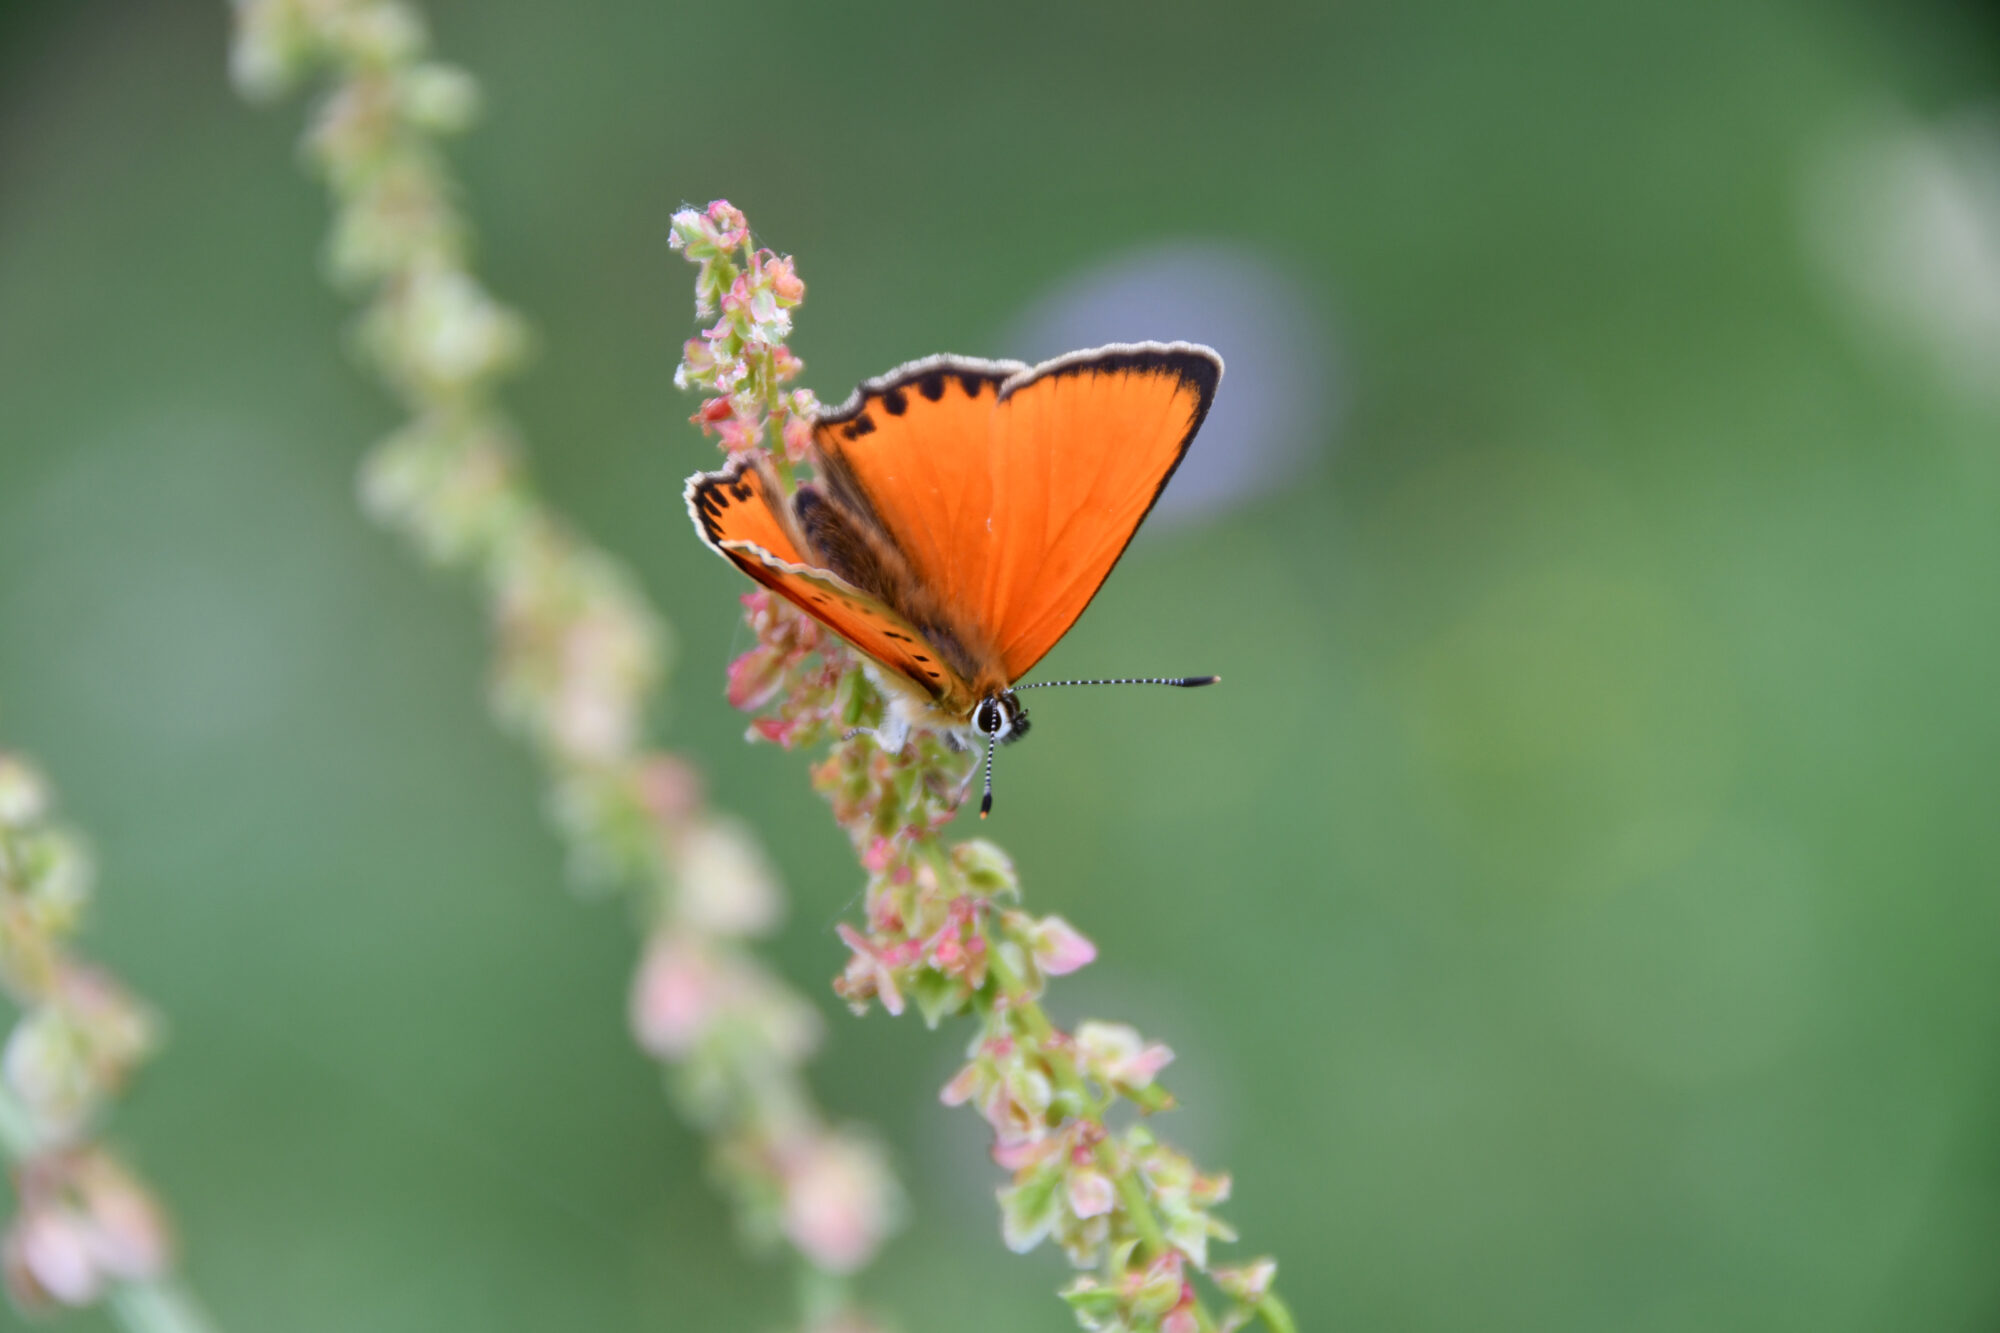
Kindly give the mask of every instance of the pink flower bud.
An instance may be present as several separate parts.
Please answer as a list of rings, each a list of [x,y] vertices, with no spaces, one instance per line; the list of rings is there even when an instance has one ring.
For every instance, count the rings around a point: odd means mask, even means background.
[[[805,284],[797,277],[794,260],[789,256],[772,258],[764,266],[765,275],[778,302],[787,306],[798,305],[805,297]]]
[[[1050,916],[1041,920],[1033,930],[1032,946],[1035,959],[1044,972],[1051,975],[1062,975],[1074,972],[1093,961],[1098,954],[1094,944],[1058,916]]]
[[[790,748],[799,724],[795,721],[778,718],[765,717],[756,719],[751,723],[751,731],[757,736],[786,748]]]
[[[797,416],[791,416],[786,421],[783,433],[784,448],[787,459],[795,464],[802,461],[809,455],[812,439],[812,422]]]
[[[1225,1201],[1229,1198],[1232,1188],[1232,1177],[1226,1172],[1211,1173],[1195,1173],[1190,1180],[1188,1189],[1190,1200],[1201,1207],[1208,1207]]]
[[[853,1005],[863,1005],[870,996],[879,997],[884,1008],[892,1015],[900,1015],[904,1008],[904,1001],[888,959],[857,931],[845,923],[839,923],[835,929],[853,953],[842,977],[847,986],[839,992]]]
[[[719,397],[705,400],[699,410],[690,417],[690,422],[702,427],[705,433],[709,433],[713,427],[719,423],[729,420],[733,413],[733,409],[728,398]]]
[[[995,1163],[1004,1169],[1018,1171],[1038,1162],[1047,1155],[1043,1140],[1023,1131],[1009,1129],[997,1133],[991,1156]]]
[[[1224,1292],[1244,1305],[1254,1305],[1268,1294],[1274,1281],[1277,1269],[1276,1261],[1264,1256],[1241,1265],[1216,1268],[1212,1274],[1217,1284]]]
[[[727,669],[727,699],[732,706],[743,711],[754,711],[764,707],[775,699],[784,682],[784,661],[767,647],[760,646],[735,659]]]
[[[722,422],[718,430],[722,448],[732,456],[748,452],[755,449],[760,442],[762,433],[761,424],[755,419],[742,416],[732,416]]]
[[[988,1073],[978,1062],[972,1062],[961,1068],[940,1092],[940,1101],[947,1106],[957,1106],[966,1103],[988,1082]]]
[[[724,312],[730,314],[738,314],[748,311],[753,304],[758,290],[752,285],[751,274],[738,274],[722,298],[721,307]]]
[[[1134,1089],[1148,1087],[1160,1071],[1174,1058],[1171,1049],[1161,1044],[1146,1044],[1136,1030],[1126,1025],[1086,1021],[1079,1026],[1075,1038],[1082,1059],[1094,1075],[1105,1083],[1119,1088]]]
[[[744,213],[724,200],[716,200],[709,205],[706,211],[706,219],[713,242],[721,249],[735,249],[746,243],[749,237],[749,231]]]
[[[1110,1214],[1116,1202],[1115,1188],[1108,1176],[1093,1168],[1073,1168],[1068,1177],[1068,1195],[1071,1211],[1079,1220]]]
[[[887,838],[878,836],[872,840],[862,857],[862,864],[871,874],[879,874],[887,868],[895,856],[896,850],[895,842]]]

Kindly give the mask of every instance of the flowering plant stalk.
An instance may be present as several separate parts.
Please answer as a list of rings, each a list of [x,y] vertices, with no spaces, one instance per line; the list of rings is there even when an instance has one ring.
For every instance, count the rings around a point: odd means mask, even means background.
[[[19,1205],[0,1245],[8,1294],[19,1307],[32,1313],[105,1304],[131,1333],[205,1333],[211,1325],[174,1278],[174,1247],[165,1211],[146,1185],[97,1135],[107,1105],[159,1041],[159,1020],[107,971],[76,956],[69,947],[92,895],[91,862],[79,838],[51,818],[51,795],[40,773],[18,756],[0,753],[0,986],[21,1011],[0,1052],[0,1151],[11,1166]]]
[[[1174,1104],[1156,1078],[1173,1053],[1124,1024],[1085,1022],[1069,1033],[1054,1026],[1039,1002],[1049,980],[1093,961],[1095,946],[1060,916],[1036,917],[1024,909],[1014,867],[1000,848],[982,839],[949,844],[942,835],[966,791],[969,760],[933,732],[915,731],[900,753],[886,753],[868,733],[884,721],[885,700],[846,644],[783,600],[761,589],[742,598],[757,644],[728,668],[728,698],[755,717],[749,735],[790,748],[833,742],[811,774],[868,873],[864,923],[837,927],[851,954],[834,988],[858,1014],[877,1003],[894,1015],[913,1005],[931,1028],[950,1016],[970,1015],[978,1025],[965,1065],[941,1092],[945,1104],[975,1107],[994,1131],[993,1157],[1011,1176],[998,1193],[1003,1239],[1019,1253],[1053,1237],[1080,1273],[1062,1292],[1083,1328],[1104,1333],[1212,1333],[1260,1320],[1275,1333],[1293,1333],[1295,1321],[1273,1290],[1276,1264],[1268,1258],[1226,1266],[1211,1263],[1210,1241],[1235,1239],[1212,1209],[1229,1195],[1228,1176],[1203,1173],[1141,1123],[1114,1129],[1112,1112],[1122,1102],[1147,1115]],[[808,461],[815,399],[786,386],[802,367],[784,344],[805,289],[791,260],[756,246],[742,211],[719,201],[675,214],[671,243],[697,266],[696,312],[717,322],[686,344],[676,382],[707,394],[693,419],[733,457],[760,452],[790,487],[795,466]],[[1217,1314],[1192,1279],[1204,1273],[1223,1300]]]
[[[495,405],[496,386],[518,363],[528,343],[523,322],[488,294],[467,266],[467,234],[437,145],[475,117],[478,89],[464,72],[427,60],[421,17],[399,0],[238,0],[233,75],[246,95],[273,97],[321,70],[331,82],[307,138],[308,156],[331,190],[336,214],[329,255],[333,279],[368,296],[360,331],[365,355],[411,413],[409,423],[371,452],[361,478],[363,504],[376,519],[405,533],[433,562],[472,574],[484,590],[496,637],[491,703],[502,722],[528,742],[548,771],[551,807],[581,884],[632,888],[646,944],[632,993],[631,1020],[638,1044],[672,1068],[679,1107],[710,1139],[712,1167],[745,1233],[758,1242],[783,1236],[804,1262],[804,1319],[811,1327],[865,1328],[846,1302],[844,1276],[867,1263],[894,1222],[900,1196],[880,1152],[866,1136],[833,1125],[816,1106],[800,1070],[820,1036],[816,1010],[755,958],[745,942],[774,925],[783,904],[774,876],[746,828],[710,808],[689,763],[644,741],[642,708],[663,672],[666,630],[622,567],[551,512],[527,476],[521,442]]]

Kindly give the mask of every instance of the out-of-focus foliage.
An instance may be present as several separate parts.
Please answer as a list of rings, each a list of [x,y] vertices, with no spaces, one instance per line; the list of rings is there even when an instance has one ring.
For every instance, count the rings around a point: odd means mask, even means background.
[[[812,274],[802,383],[834,402],[860,377],[938,349],[982,354],[1065,277],[1138,247],[1193,239],[1262,254],[1320,311],[1340,353],[1338,430],[1286,484],[1218,518],[1148,535],[1048,664],[1049,675],[1217,670],[1227,682],[1197,708],[1135,690],[1043,698],[995,818],[1027,881],[1103,952],[1059,999],[1170,1034],[1184,1103],[1160,1128],[1235,1174],[1231,1220],[1277,1255],[1302,1325],[1487,1330],[1963,1328],[1992,1321],[2000,1227],[2000,846],[1991,809],[2000,727],[1989,684],[2000,643],[2000,411],[1963,356],[1992,307],[1994,28],[1968,6],[1777,3],[1102,7],[713,9],[460,2],[435,9],[440,48],[480,76],[488,119],[459,149],[492,283],[542,334],[514,404],[557,501],[636,568],[682,633],[670,732],[767,836],[798,903],[777,954],[813,990],[844,954],[832,928],[860,879],[793,759],[747,746],[721,692],[738,580],[687,531],[679,480],[712,458],[670,376],[686,333],[684,265],[665,246],[674,207],[727,195]],[[482,717],[483,627],[456,588],[419,577],[353,504],[357,460],[395,419],[333,334],[344,313],[312,267],[325,216],[286,119],[246,112],[227,88],[225,7],[27,3],[0,14],[0,726],[48,766],[110,873],[91,939],[172,1021],[172,1048],[120,1115],[124,1140],[176,1207],[193,1282],[231,1328],[762,1327],[792,1304],[772,1270],[742,1257],[621,1023],[633,946],[623,922],[566,898],[531,767]],[[821,991],[832,1034],[820,1086],[831,1109],[884,1127],[922,1223],[890,1247],[870,1291],[916,1327],[1055,1328],[1066,1318],[996,1245],[978,1129],[934,1105],[963,1038],[847,1019]]]

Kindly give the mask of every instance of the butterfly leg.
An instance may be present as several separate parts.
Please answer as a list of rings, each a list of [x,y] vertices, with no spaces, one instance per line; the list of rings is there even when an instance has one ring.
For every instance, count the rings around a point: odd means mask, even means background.
[[[853,728],[843,735],[842,740],[849,740],[858,735],[867,735],[887,754],[899,754],[907,743],[910,729],[907,720],[898,715],[892,709],[882,725],[876,728],[862,727]]]

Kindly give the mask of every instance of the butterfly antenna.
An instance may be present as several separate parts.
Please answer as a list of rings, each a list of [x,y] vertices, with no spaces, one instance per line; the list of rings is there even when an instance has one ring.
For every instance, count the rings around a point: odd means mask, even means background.
[[[1171,678],[1143,678],[1087,679],[1042,682],[1014,685],[1015,690],[1058,687],[1095,685],[1156,685],[1189,688],[1205,686],[1217,683],[1222,679],[1216,675]]]
[[[989,734],[987,742],[984,765],[985,769],[984,791],[980,808],[980,819],[988,818],[993,800],[993,773],[994,753],[998,746]]]

